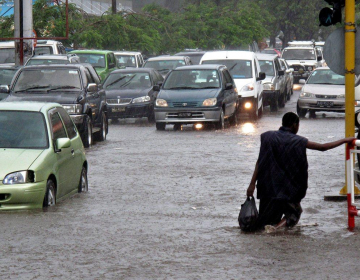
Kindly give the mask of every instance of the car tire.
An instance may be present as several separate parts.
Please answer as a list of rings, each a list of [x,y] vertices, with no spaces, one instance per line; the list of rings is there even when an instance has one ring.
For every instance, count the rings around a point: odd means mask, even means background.
[[[279,111],[278,110],[278,106],[279,108],[278,103],[278,98],[273,98],[275,99],[271,100],[270,107],[270,111],[275,112]]]
[[[263,101],[262,104],[260,108],[259,107],[259,112],[258,115],[259,113],[259,117],[260,119],[263,115],[263,112],[264,108]]]
[[[96,140],[100,141],[104,141],[106,140],[107,130],[107,118],[105,113],[103,112],[102,111],[101,123],[101,127],[100,131],[96,133]]]
[[[224,110],[222,109],[221,108],[219,120],[215,123],[216,129],[221,130],[225,128]]]
[[[285,107],[286,97],[286,91],[282,93],[279,97],[279,99],[278,104],[279,108],[283,108]]]
[[[310,110],[309,113],[309,118],[316,118],[316,111],[314,110]]]
[[[154,123],[155,121],[155,115],[153,110],[152,109],[149,113],[147,118],[149,123]]]
[[[252,112],[250,114],[251,119],[256,121],[257,119],[258,121],[259,115],[258,101],[259,100],[255,99],[253,105],[254,103],[254,106]]]
[[[156,129],[162,131],[164,131],[166,126],[166,123],[161,123],[157,122],[156,125]]]
[[[229,117],[229,124],[232,126],[236,126],[238,121],[237,118],[237,110],[235,110],[235,111],[231,117]]]
[[[91,147],[93,143],[92,127],[92,123],[91,119],[87,114],[84,120],[83,127],[82,139],[84,147],[87,148]]]
[[[79,193],[83,192],[87,192],[88,190],[88,183],[87,174],[87,170],[85,166],[84,167],[83,165],[81,174],[80,179],[80,181],[78,187],[78,191]]]
[[[301,109],[297,103],[297,113],[300,118],[304,118],[307,112],[307,109]]]
[[[286,91],[287,93],[287,101],[289,101],[291,97],[291,89],[290,91]]]
[[[52,181],[54,180],[49,179],[47,182],[46,186],[46,190],[43,202],[43,207],[50,207],[55,205],[56,203],[56,187],[54,182]]]
[[[291,88],[291,95],[293,95],[293,85]]]

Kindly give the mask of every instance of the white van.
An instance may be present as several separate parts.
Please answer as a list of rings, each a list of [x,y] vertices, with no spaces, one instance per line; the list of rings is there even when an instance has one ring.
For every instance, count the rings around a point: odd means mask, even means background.
[[[211,51],[204,54],[199,64],[219,64],[227,66],[227,67],[235,82],[238,92],[238,111],[244,113],[244,112],[249,114],[251,118],[256,119],[261,116],[263,108],[262,95],[263,88],[261,80],[265,79],[265,74],[260,72],[260,68],[258,60],[254,52],[247,51]]]

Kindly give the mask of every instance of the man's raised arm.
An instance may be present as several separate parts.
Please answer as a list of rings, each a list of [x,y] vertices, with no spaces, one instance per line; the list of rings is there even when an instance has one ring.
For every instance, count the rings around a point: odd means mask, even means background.
[[[327,150],[335,148],[341,145],[346,143],[350,143],[354,140],[356,140],[356,138],[352,137],[348,137],[350,138],[345,138],[332,142],[322,144],[314,142],[308,141],[306,148],[314,150],[323,151],[327,151]]]

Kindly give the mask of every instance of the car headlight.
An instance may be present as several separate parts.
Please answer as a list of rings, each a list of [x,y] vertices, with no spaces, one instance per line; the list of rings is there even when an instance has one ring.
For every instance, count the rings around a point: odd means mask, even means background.
[[[308,71],[312,71],[313,69],[313,67],[312,66],[308,66],[307,69]]]
[[[147,102],[151,100],[150,96],[141,96],[143,97],[134,98],[132,101],[132,103],[140,103]]]
[[[204,100],[202,105],[205,106],[215,106],[217,103],[217,98],[210,98],[205,100]]]
[[[162,99],[156,99],[156,106],[163,107],[168,107],[168,104],[166,100]]]
[[[315,97],[314,94],[306,92],[301,92],[300,95],[301,98],[314,98]]]
[[[67,105],[62,105],[65,110],[70,114],[81,114],[82,112],[82,105],[78,104],[71,104]]]
[[[263,85],[263,90],[274,90],[275,89],[274,84],[270,83],[266,83],[264,84]]]
[[[253,83],[248,83],[250,84],[246,84],[246,85],[242,87],[241,91],[250,91],[254,90],[254,86]]]
[[[35,177],[33,171],[18,171],[16,172],[11,173],[7,175],[6,175],[3,181],[3,184],[9,185],[12,184],[18,184],[25,183],[34,182]]]
[[[341,94],[336,97],[339,99],[344,99],[345,98],[345,94]]]

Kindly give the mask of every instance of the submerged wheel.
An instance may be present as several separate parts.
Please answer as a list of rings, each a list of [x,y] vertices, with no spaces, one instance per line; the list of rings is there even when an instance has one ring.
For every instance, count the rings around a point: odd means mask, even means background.
[[[56,193],[55,188],[56,190],[55,183],[50,179],[47,181],[47,185],[45,194],[43,203],[43,207],[47,207],[54,206],[56,203]]]
[[[307,109],[301,109],[297,103],[297,113],[300,118],[304,118],[307,112]]]
[[[238,121],[237,118],[237,111],[235,111],[233,115],[229,118],[229,124],[232,126],[236,126]]]
[[[97,132],[96,137],[97,140],[100,141],[104,141],[106,140],[107,130],[107,118],[105,113],[103,111],[101,121],[101,128],[99,132]]]
[[[78,188],[78,191],[79,193],[83,192],[87,192],[88,190],[88,183],[87,174],[87,170],[85,166],[83,166],[82,169],[80,180]]]
[[[259,117],[259,113],[258,102],[256,98],[254,102],[253,105],[254,103],[253,109],[250,114],[251,119],[256,120],[258,120]]]
[[[87,114],[84,120],[83,126],[83,133],[81,139],[82,137],[83,144],[85,148],[91,147],[91,146],[93,143],[92,126],[92,122],[89,116]]]
[[[279,108],[278,103],[278,98],[273,98],[275,99],[271,100],[270,107],[270,111],[275,112],[279,111],[278,110],[278,106]]]
[[[316,111],[314,110],[310,110],[309,115],[310,118],[316,118]]]
[[[165,130],[166,124],[167,123],[156,123],[156,129],[159,130],[163,130],[161,131]]]
[[[218,122],[216,122],[216,129],[224,129],[225,127],[224,111],[225,110],[221,109],[220,114],[220,116]]]

